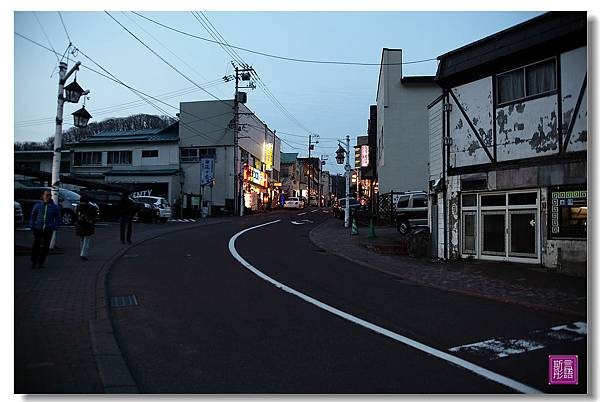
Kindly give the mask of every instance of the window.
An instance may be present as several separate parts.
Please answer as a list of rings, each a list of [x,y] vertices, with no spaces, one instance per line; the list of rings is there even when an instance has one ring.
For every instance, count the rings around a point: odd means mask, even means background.
[[[587,234],[587,189],[565,189],[556,187],[550,191],[551,204],[550,221],[551,238],[586,238]]]
[[[142,158],[146,158],[157,157],[159,156],[159,151],[157,150],[143,150],[142,153]]]
[[[196,148],[181,148],[180,151],[180,156],[181,162],[195,162],[199,161],[198,154],[198,149]]]
[[[415,195],[413,198],[413,203],[412,207],[414,208],[418,208],[427,207],[427,197],[422,195]]]
[[[555,59],[551,59],[545,61],[530,65],[504,73],[498,75],[496,80],[497,96],[497,100],[498,104],[502,104],[541,94],[552,92],[556,89],[556,63]]]
[[[400,208],[408,208],[409,201],[410,197],[408,196],[401,196],[398,202],[397,207]]]
[[[15,170],[20,170],[31,171],[36,172],[41,170],[41,162],[37,161],[18,161],[20,162],[15,162]]]
[[[112,165],[128,165],[132,163],[132,151],[107,151],[107,164]]]
[[[70,173],[71,164],[70,161],[61,161],[60,166],[60,173]]]
[[[482,195],[481,198],[481,205],[482,207],[489,206],[500,206],[504,207],[506,204],[506,198],[505,194],[500,194],[498,195]]]
[[[537,201],[537,191],[532,193],[517,193],[509,194],[509,205],[535,205]]]
[[[102,165],[102,152],[97,152],[74,152],[74,166],[95,165]]]
[[[466,194],[462,196],[462,206],[464,207],[477,206],[477,195],[475,194]]]

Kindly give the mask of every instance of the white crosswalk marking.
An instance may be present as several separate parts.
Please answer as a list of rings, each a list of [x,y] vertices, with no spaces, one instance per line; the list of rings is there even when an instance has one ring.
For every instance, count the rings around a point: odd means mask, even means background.
[[[459,353],[465,353],[475,355],[493,360],[544,348],[554,344],[573,342],[583,339],[587,334],[587,323],[579,321],[573,323],[552,327],[547,330],[538,330],[530,332],[523,338],[502,338],[492,339],[465,345],[457,346],[449,349],[449,351]]]

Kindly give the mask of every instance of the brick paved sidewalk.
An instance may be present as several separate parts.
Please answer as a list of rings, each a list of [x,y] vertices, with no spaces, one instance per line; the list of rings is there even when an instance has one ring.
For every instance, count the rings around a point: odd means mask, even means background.
[[[329,219],[310,232],[310,239],[317,246],[329,252],[356,262],[364,266],[381,271],[409,281],[446,290],[517,304],[548,311],[552,311],[586,317],[587,295],[587,282],[585,278],[577,278],[543,271],[537,265],[484,261],[480,260],[449,262],[428,258],[415,258],[399,255],[387,255],[372,251],[391,249],[399,235],[394,228],[376,228],[377,237],[373,239],[368,238],[368,228],[361,227],[358,236],[351,236],[349,229],[343,227],[343,222],[337,219]]]
[[[74,228],[60,228],[58,244],[62,253],[49,255],[44,269],[31,269],[29,257],[22,250],[30,247],[32,239],[31,231],[15,230],[14,301],[14,322],[15,350],[14,355],[15,393],[105,393],[105,389],[97,367],[90,336],[90,322],[97,319],[97,281],[105,265],[117,254],[125,251],[129,246],[120,244],[118,223],[109,223],[108,226],[98,226],[92,240],[89,261],[82,261],[79,257],[79,238],[75,236]],[[197,223],[149,224],[134,224],[133,238],[134,244],[159,234],[194,226],[202,226],[218,219],[207,219]]]

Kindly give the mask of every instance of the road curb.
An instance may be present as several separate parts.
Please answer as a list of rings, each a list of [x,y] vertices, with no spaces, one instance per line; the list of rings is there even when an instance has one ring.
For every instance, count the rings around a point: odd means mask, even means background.
[[[92,347],[92,351],[104,390],[106,394],[121,393],[140,393],[139,389],[125,358],[119,346],[117,336],[114,330],[114,321],[110,306],[110,297],[108,285],[110,271],[117,261],[133,248],[146,242],[157,238],[166,234],[193,229],[200,227],[229,222],[231,221],[226,219],[213,222],[199,222],[182,227],[180,226],[145,238],[135,243],[123,247],[103,264],[96,276],[95,299],[96,320],[89,320],[89,333]]]
[[[349,256],[343,254],[332,250],[325,244],[316,240],[314,237],[313,232],[328,221],[328,218],[309,231],[309,240],[316,246],[331,254],[345,259],[367,268],[378,271],[417,285],[429,287],[473,297],[516,305],[540,311],[570,315],[581,318],[587,318],[587,314],[568,309],[548,307],[549,306],[530,303],[512,299],[508,299],[496,297],[485,294],[438,285],[405,277],[397,273],[366,262],[354,259]]]

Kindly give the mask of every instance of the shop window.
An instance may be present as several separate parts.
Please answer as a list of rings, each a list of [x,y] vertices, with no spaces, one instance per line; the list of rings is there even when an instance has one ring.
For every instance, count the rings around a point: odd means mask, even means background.
[[[74,165],[78,166],[93,165],[102,165],[102,152],[74,152]]]
[[[537,192],[533,192],[531,193],[509,193],[508,197],[509,205],[535,205],[537,201]]]
[[[198,162],[199,160],[198,153],[198,149],[196,148],[181,148],[180,151],[180,158],[181,162]]]
[[[481,198],[481,205],[482,207],[491,206],[503,206],[503,208],[506,204],[506,198],[505,194],[496,194],[494,195],[482,195]]]
[[[477,231],[476,226],[476,221],[477,217],[476,212],[463,212],[462,231],[462,252],[465,254],[476,254],[476,233]]]
[[[157,150],[143,150],[142,153],[142,158],[149,158],[158,157],[159,155],[159,151]]]
[[[132,162],[132,151],[107,151],[107,165],[130,165]]]
[[[473,207],[477,206],[477,195],[475,194],[466,194],[462,196],[462,206],[465,207]]]
[[[482,254],[505,256],[505,213],[504,212],[481,212],[482,224]]]
[[[587,234],[587,190],[575,190],[571,189],[567,190],[559,188],[555,188],[550,190],[551,210],[549,214],[550,220],[550,230],[552,238],[586,238]]]
[[[503,104],[533,96],[552,92],[556,90],[556,59],[550,59],[504,73],[498,75],[496,80],[497,96],[497,100],[499,104]]]

